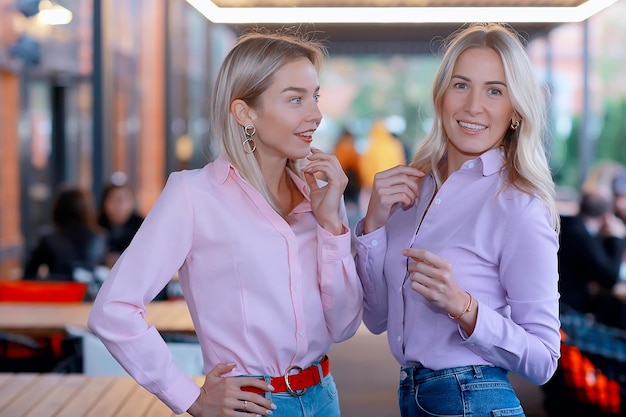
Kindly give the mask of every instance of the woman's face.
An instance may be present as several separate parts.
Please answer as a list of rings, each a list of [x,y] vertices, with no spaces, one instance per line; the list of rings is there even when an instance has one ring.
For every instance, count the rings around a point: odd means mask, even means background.
[[[104,204],[104,208],[109,220],[113,224],[124,224],[131,215],[134,209],[134,198],[131,190],[127,187],[118,187],[112,189],[108,194]]]
[[[313,135],[322,118],[318,105],[319,84],[316,69],[308,59],[303,58],[284,65],[274,76],[274,81],[268,89],[262,93],[259,107],[251,112],[252,121],[256,128],[256,134],[253,138],[257,148],[255,152],[260,161],[289,158],[294,159],[304,158],[309,154]]]
[[[490,48],[472,48],[463,52],[456,61],[451,80],[443,96],[442,117],[443,126],[448,139],[448,160],[455,164],[457,169],[467,160],[474,159],[488,150],[499,146],[512,121],[514,111],[509,94],[502,62],[498,54]]]

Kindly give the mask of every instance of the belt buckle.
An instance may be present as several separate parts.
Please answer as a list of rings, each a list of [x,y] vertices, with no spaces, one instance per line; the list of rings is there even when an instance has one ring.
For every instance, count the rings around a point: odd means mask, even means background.
[[[304,388],[300,390],[293,390],[290,385],[289,379],[290,373],[291,371],[296,370],[300,373],[304,369],[298,366],[290,366],[285,372],[283,376],[286,386],[288,392],[292,395],[297,397],[301,396],[306,393],[306,388]]]

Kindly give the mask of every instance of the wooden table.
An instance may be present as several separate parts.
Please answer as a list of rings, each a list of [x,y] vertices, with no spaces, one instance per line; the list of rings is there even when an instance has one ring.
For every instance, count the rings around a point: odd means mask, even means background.
[[[155,396],[151,394],[129,377],[88,376],[77,374],[0,374],[0,417],[134,417],[139,416],[162,417],[172,417],[176,415]],[[194,379],[200,386],[205,377],[195,377]]]
[[[0,331],[14,332],[23,334],[44,336],[57,333],[62,333],[68,325],[86,328],[88,316],[93,303],[30,303],[0,302]],[[147,322],[155,326],[161,332],[194,333],[194,327],[186,303],[182,300],[173,300],[171,301],[157,301],[149,303],[147,307]]]

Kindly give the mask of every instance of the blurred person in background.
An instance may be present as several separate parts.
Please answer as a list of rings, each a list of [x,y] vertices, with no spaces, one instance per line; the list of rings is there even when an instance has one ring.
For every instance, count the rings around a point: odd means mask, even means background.
[[[353,134],[348,128],[343,128],[334,148],[334,153],[338,159],[348,179],[348,184],[344,192],[344,198],[350,222],[350,226],[353,226],[360,217],[359,202],[361,183],[359,176],[360,155],[356,148],[355,138]]]
[[[613,292],[614,286],[618,282],[623,253],[626,246],[626,225],[612,212],[610,200],[601,192],[585,191],[581,196],[578,215],[561,216],[561,228],[559,254],[559,265],[561,301],[580,312],[593,314],[597,321],[616,327],[626,328],[626,312],[624,303],[616,298]]]
[[[125,174],[119,172],[112,175],[112,179],[102,190],[97,220],[98,224],[107,231],[108,235],[107,243],[106,266],[110,269],[130,243],[145,218],[136,210],[136,201],[133,189],[127,181]],[[177,279],[173,281],[157,295],[154,300],[167,300],[169,293],[180,293]],[[101,286],[102,282],[97,285]]]
[[[43,228],[34,247],[28,255],[24,267],[23,278],[31,280],[72,281],[91,283],[97,278],[93,274],[100,274],[106,263],[107,241],[106,231],[97,225],[92,199],[89,193],[81,187],[67,185],[61,187],[55,196],[52,208],[51,224]]]
[[[99,225],[105,229],[108,233],[107,251],[106,260],[107,266],[112,267],[122,253],[130,243],[135,234],[141,225],[144,219],[138,212],[136,208],[136,200],[133,190],[124,177],[120,177],[120,175],[115,175],[110,183],[106,184],[101,194],[100,203],[97,220]]]
[[[377,173],[398,165],[403,165],[407,163],[404,144],[390,132],[384,119],[379,119],[374,122],[368,135],[367,148],[361,155],[359,167],[359,176],[361,184],[360,202],[361,206],[361,212],[366,212],[367,204],[369,200],[374,180],[374,177]]]

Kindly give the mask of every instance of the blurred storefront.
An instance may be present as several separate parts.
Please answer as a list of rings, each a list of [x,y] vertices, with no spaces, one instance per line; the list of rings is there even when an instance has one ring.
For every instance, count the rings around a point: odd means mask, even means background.
[[[140,211],[146,213],[154,202],[170,171],[201,166],[211,156],[209,149],[203,149],[208,127],[207,117],[210,86],[218,66],[236,36],[223,26],[212,24],[183,0],[67,0],[55,2],[44,0],[0,0],[0,279],[18,278],[23,255],[34,241],[39,227],[48,222],[51,201],[58,186],[65,183],[78,184],[92,191],[96,205],[101,189],[114,173],[122,172],[135,190]],[[52,10],[60,12],[52,16],[66,21],[47,21]]]

